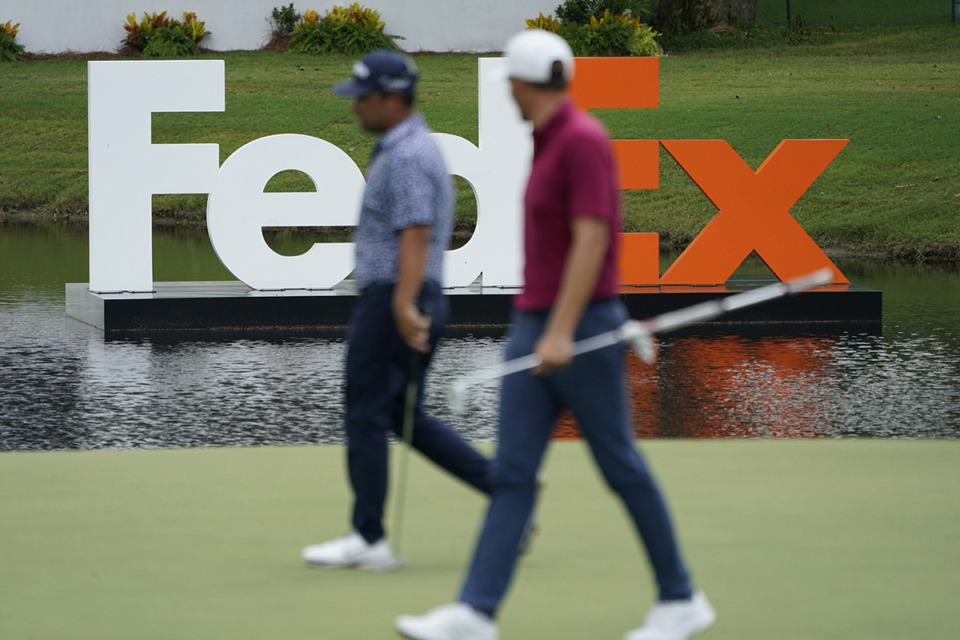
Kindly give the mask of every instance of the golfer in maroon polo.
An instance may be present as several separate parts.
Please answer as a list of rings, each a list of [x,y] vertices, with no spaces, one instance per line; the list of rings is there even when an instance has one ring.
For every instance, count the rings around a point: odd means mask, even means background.
[[[572,343],[620,327],[628,318],[618,294],[617,251],[622,214],[617,170],[606,131],[596,119],[576,109],[565,90],[573,75],[573,56],[565,40],[552,33],[534,30],[515,35],[506,45],[507,68],[513,96],[524,119],[533,123],[534,158],[524,200],[524,289],[515,299],[513,323],[504,356],[508,360],[535,352],[542,362],[534,371],[511,374],[502,380],[498,428],[498,448],[492,467],[492,499],[458,603],[438,607],[422,617],[400,616],[395,623],[400,634],[416,640],[495,640],[498,636],[496,615],[512,579],[525,526],[533,510],[537,494],[537,473],[560,410],[571,409],[609,486],[620,496],[646,549],[658,587],[659,598],[642,627],[627,633],[626,640],[682,640],[711,626],[716,615],[702,592],[694,589],[681,555],[664,498],[632,440],[623,367],[624,346],[620,344],[572,358]]]

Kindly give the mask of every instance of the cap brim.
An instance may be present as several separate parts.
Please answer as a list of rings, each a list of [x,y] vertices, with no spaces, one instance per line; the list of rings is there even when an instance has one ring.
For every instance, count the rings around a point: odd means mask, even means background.
[[[502,82],[510,79],[510,73],[508,65],[505,64],[490,71],[486,76],[490,80],[496,82]]]
[[[333,85],[332,90],[338,95],[346,97],[354,97],[366,95],[371,92],[370,88],[360,84],[352,80]]]

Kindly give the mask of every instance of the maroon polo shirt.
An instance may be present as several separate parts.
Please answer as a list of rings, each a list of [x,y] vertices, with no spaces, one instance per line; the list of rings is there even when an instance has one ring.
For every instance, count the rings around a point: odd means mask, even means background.
[[[560,107],[543,127],[534,131],[534,157],[524,200],[524,288],[514,301],[514,307],[521,311],[545,310],[551,307],[558,293],[564,264],[572,242],[572,221],[580,217],[597,217],[607,222],[610,235],[609,247],[591,300],[615,297],[618,287],[617,260],[619,234],[621,227],[621,199],[617,169],[605,127],[593,117],[579,110],[569,100]]]

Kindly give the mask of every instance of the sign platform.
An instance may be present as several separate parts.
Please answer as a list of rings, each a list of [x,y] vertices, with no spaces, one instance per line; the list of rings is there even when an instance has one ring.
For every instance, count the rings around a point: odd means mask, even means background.
[[[329,290],[257,291],[238,281],[155,283],[155,291],[148,293],[92,293],[85,283],[66,283],[66,315],[101,329],[105,339],[201,340],[245,338],[344,337],[356,293],[349,280]],[[734,312],[686,330],[684,332],[776,335],[862,333],[881,334],[881,291],[853,284],[823,286]],[[472,286],[446,289],[452,314],[447,329],[447,336],[502,336],[509,324],[511,301],[518,288]],[[721,286],[624,286],[620,292],[632,318],[640,319],[777,282],[772,276],[736,276]]]

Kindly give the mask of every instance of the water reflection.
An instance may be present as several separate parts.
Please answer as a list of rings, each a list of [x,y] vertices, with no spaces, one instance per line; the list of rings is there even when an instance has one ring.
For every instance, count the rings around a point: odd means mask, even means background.
[[[640,437],[706,438],[711,437],[930,437],[953,438],[960,436],[960,367],[954,336],[895,341],[874,336],[811,336],[758,338],[710,335],[667,339],[660,344],[660,361],[652,368],[632,356],[627,360],[636,434]],[[574,419],[566,415],[557,427],[559,437],[579,437]]]
[[[199,342],[172,344],[105,342],[94,337],[86,342],[87,363],[80,385],[84,400],[81,410],[85,423],[104,425],[99,436],[106,447],[152,447],[335,441],[340,409],[340,374],[343,345],[335,342],[295,341],[272,343],[249,341],[215,343]]]
[[[341,442],[343,341],[331,340],[196,342],[166,344],[101,341],[98,333],[70,320],[63,340],[52,343],[31,342],[0,351],[3,404],[0,449],[138,448]],[[662,340],[659,361],[651,367],[630,354],[627,371],[638,437],[955,437],[960,436],[960,378],[955,335],[902,337],[893,339],[874,336],[814,336],[753,338],[740,336],[691,336]],[[497,360],[503,339],[452,339],[445,342],[429,381],[428,404],[473,439],[492,439],[495,434],[496,387],[492,384],[470,392],[466,417],[453,417],[444,404],[443,385],[464,370],[464,363],[479,367]],[[576,437],[576,425],[568,415],[558,422],[557,437]]]
[[[343,341],[322,339],[206,342],[104,342],[99,331],[64,317],[63,282],[84,280],[86,267],[85,234],[41,231],[17,233],[0,226],[0,450],[138,448],[341,442]],[[838,264],[854,282],[884,289],[884,335],[757,337],[725,335],[672,336],[661,340],[658,363],[649,367],[631,356],[628,367],[636,433],[642,437],[960,437],[960,275],[941,270],[858,263]],[[446,341],[434,364],[426,403],[473,440],[495,437],[496,387],[491,385],[471,391],[467,417],[453,419],[444,403],[444,385],[468,369],[492,363],[500,357],[503,339],[453,339]],[[576,436],[576,426],[568,415],[557,424],[558,437]],[[168,240],[172,254],[165,258],[177,262],[176,243]]]
[[[838,337],[809,336],[754,339],[737,336],[714,336],[677,339],[662,346],[665,355],[655,377],[634,384],[652,387],[653,405],[660,407],[659,420],[648,422],[653,428],[646,435],[666,435],[682,437],[825,436],[921,437],[926,436],[954,437],[958,434],[957,385],[960,381],[956,353],[947,353],[935,338],[913,343],[868,336],[843,335]],[[918,411],[914,398],[921,392],[930,411]],[[640,419],[637,427],[643,432],[644,421]],[[941,392],[932,394],[935,384]],[[686,395],[674,392],[685,388]]]

